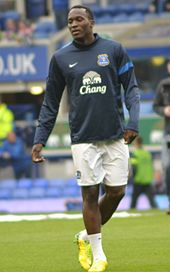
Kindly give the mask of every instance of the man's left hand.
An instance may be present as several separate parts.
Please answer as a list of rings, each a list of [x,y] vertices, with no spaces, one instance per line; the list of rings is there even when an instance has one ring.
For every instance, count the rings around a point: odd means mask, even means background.
[[[138,133],[136,131],[130,130],[125,130],[124,135],[125,144],[131,144],[134,139],[138,136]]]

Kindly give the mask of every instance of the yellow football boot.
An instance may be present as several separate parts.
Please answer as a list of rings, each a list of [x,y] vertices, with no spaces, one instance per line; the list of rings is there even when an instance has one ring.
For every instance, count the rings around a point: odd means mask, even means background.
[[[96,260],[98,261],[94,261],[91,267],[88,271],[89,272],[103,272],[107,269],[108,263],[107,261],[101,260]]]
[[[88,271],[92,264],[92,253],[91,246],[89,242],[89,241],[84,240],[79,237],[79,234],[76,234],[75,239],[77,243],[79,252],[79,256],[78,257],[81,267],[87,271]]]

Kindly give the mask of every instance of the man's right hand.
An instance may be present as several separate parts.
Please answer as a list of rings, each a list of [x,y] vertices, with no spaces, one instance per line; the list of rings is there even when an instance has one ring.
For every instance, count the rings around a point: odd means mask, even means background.
[[[42,155],[41,157],[41,153],[43,146],[42,144],[35,144],[34,146],[33,144],[32,153],[32,161],[36,163],[39,163],[45,161],[45,159]]]

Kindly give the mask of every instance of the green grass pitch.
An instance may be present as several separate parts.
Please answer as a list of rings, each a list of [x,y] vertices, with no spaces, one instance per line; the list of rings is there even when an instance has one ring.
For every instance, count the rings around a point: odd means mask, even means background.
[[[9,222],[0,222],[0,272],[79,272],[83,271],[80,267],[77,258],[77,247],[73,242],[74,234],[83,228],[83,224],[82,219],[75,219],[71,220],[63,219],[49,219],[51,220],[35,221]],[[103,227],[103,244],[105,252],[108,258],[109,266],[107,271],[120,272],[170,272],[170,215],[166,215],[165,211],[151,211],[140,212],[142,215],[138,217],[118,218],[112,218],[108,224]]]

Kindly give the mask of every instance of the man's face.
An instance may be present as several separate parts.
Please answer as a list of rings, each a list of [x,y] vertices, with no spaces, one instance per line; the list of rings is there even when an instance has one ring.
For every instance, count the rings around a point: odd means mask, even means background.
[[[85,9],[81,8],[75,8],[70,11],[68,15],[68,27],[72,35],[75,40],[81,40],[87,37],[88,37],[88,35],[92,33],[93,25],[94,25],[94,21],[90,19]]]
[[[170,73],[170,59],[167,64],[167,69],[169,75]]]
[[[14,132],[10,132],[7,137],[8,141],[13,144],[14,143],[16,142],[16,134]]]

